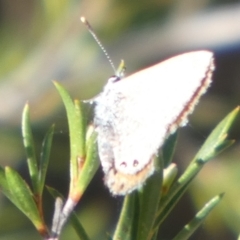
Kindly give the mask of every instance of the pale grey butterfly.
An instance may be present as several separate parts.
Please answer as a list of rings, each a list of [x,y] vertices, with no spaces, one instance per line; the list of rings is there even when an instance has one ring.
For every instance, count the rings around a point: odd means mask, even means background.
[[[163,144],[165,139],[179,127],[187,124],[187,117],[194,109],[200,97],[207,89],[211,82],[212,73],[214,69],[213,56],[213,52],[202,50],[182,54],[171,58],[144,70],[138,72],[125,78],[118,76],[113,77],[109,79],[102,93],[93,100],[96,104],[95,109],[94,123],[98,134],[98,148],[101,164],[105,175],[104,180],[113,195],[125,195],[142,186],[147,178],[154,173],[154,159],[159,149]]]

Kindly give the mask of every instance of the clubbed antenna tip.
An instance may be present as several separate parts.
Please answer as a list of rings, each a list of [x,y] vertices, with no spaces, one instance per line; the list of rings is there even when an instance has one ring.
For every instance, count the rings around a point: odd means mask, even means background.
[[[116,73],[116,69],[113,63],[113,62],[110,57],[106,50],[102,44],[93,30],[90,24],[83,15],[82,17],[81,15],[80,20],[81,22],[85,24],[85,25],[88,29],[88,30],[95,40],[102,50],[109,62],[114,71],[115,75]]]

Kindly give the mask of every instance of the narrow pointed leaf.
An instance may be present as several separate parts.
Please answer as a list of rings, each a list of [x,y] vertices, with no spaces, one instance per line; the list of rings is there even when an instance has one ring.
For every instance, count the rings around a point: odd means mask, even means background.
[[[134,235],[136,229],[137,231],[137,226],[136,221],[138,224],[138,217],[137,219],[136,214],[138,207],[137,205],[136,207],[136,202],[138,197],[137,194],[138,194],[135,190],[135,192],[125,196],[121,212],[116,229],[114,233],[113,240],[117,240],[121,239],[128,240],[136,239],[136,236],[134,239]]]
[[[16,203],[17,207],[31,220],[37,229],[41,228],[42,226],[42,222],[36,205],[33,199],[33,195],[25,181],[21,178],[17,172],[12,169],[8,167],[6,167],[5,171],[6,177],[12,197],[14,198],[14,203]]]
[[[196,156],[195,159],[200,159],[205,162],[214,157],[224,149],[229,146],[234,142],[232,141],[227,140],[228,133],[231,127],[238,116],[239,114],[239,107],[237,107],[231,112],[218,124],[204,143],[200,150],[199,151]]]
[[[220,151],[233,143],[233,141],[229,140],[226,139],[228,135],[228,133],[234,121],[237,117],[239,113],[239,107],[238,107],[228,114],[214,129],[208,137],[189,166],[184,173],[179,179],[179,183],[187,181],[186,182],[191,178],[193,177],[200,171],[204,164],[217,155]]]
[[[38,170],[37,161],[34,144],[30,122],[29,106],[30,105],[26,104],[23,111],[22,118],[22,129],[23,141],[27,157],[27,160],[29,172],[33,188],[34,193],[37,193],[38,191]]]
[[[76,190],[77,192],[78,198],[80,198],[95,174],[100,164],[97,158],[97,146],[96,142],[97,134],[94,130],[92,126],[90,126],[88,130],[87,136],[89,136],[87,140],[86,139],[87,145],[86,143],[87,152],[85,161],[81,170],[79,174],[77,186],[78,186]],[[81,159],[78,160],[81,161]],[[72,194],[75,195],[75,193]]]
[[[76,213],[74,212],[73,212],[70,217],[70,222],[71,224],[75,230],[77,235],[78,235],[79,239],[80,240],[90,240],[90,239],[87,234],[85,230],[80,222]]]
[[[163,201],[162,199],[159,204],[159,208],[156,219],[154,224],[154,228],[153,232],[155,233],[157,232],[159,227],[163,222],[168,215],[169,213],[174,207],[181,198],[187,189],[189,184],[191,181],[191,179],[189,183],[181,184],[179,184],[178,187],[177,191],[174,192],[174,194],[171,194],[171,188],[169,191],[170,193],[163,197]]]
[[[75,136],[75,127],[77,127],[76,120],[75,107],[73,102],[70,96],[63,86],[56,82],[54,82],[54,84],[58,91],[61,96],[62,100],[64,104],[67,115],[68,123],[69,127],[70,143],[70,151],[71,155],[70,160],[70,167],[71,179],[76,179],[78,174],[77,161],[77,146],[74,142],[73,136]]]
[[[52,196],[54,198],[60,197],[58,198],[64,199],[63,195],[57,190],[56,189],[49,186],[46,186],[46,188]]]
[[[84,114],[85,110],[84,105],[83,103],[78,101],[79,100],[75,100],[74,103],[75,107],[76,123],[78,127],[76,128],[78,132],[75,133],[77,137],[73,138],[77,141],[76,144],[79,145],[78,150],[78,156],[80,156],[82,157],[86,155],[85,149],[86,149],[85,143],[86,131],[86,118]]]
[[[223,194],[220,194],[212,199],[207,203],[205,205],[187,225],[175,236],[173,240],[182,240],[189,239],[190,237],[197,229],[203,222],[209,214],[216,206],[221,200],[223,196]]]
[[[82,113],[83,112],[81,104],[77,101],[75,101],[75,105],[73,102],[70,96],[64,88],[59,83],[55,82],[54,81],[55,86],[57,89],[64,103],[67,115],[68,123],[69,127],[70,143],[70,150],[71,154],[70,159],[70,171],[71,175],[70,192],[71,192],[75,185],[76,181],[78,177],[78,158],[84,159],[86,154],[85,153],[85,120]]]
[[[218,148],[224,146],[229,146],[232,142],[226,139],[227,134],[234,121],[239,113],[239,107],[238,107],[226,116],[215,128],[209,136],[201,148],[196,156],[190,164],[186,170],[180,177],[178,180],[169,191],[169,194],[162,199],[160,205],[157,218],[154,227],[157,232],[158,227],[163,221],[171,210],[176,204],[184,193],[193,179],[196,177],[199,172],[203,167],[210,159],[210,157],[214,157],[215,155],[219,153]]]
[[[160,156],[157,160],[156,169],[154,173],[147,181],[139,193],[139,199],[140,205],[139,214],[137,239],[140,240],[151,239],[150,235],[154,234],[151,232],[154,222],[160,199],[161,190],[162,186],[163,172],[163,160]]]
[[[43,145],[42,146],[40,162],[39,167],[39,189],[38,193],[41,197],[42,194],[45,182],[46,174],[49,162],[50,153],[51,149],[52,142],[54,129],[54,124],[49,130],[46,135],[43,141]]]
[[[5,171],[0,165],[0,188],[3,194],[10,200],[14,203],[15,203],[15,199],[12,197],[11,192],[9,188],[7,180],[5,175]]]
[[[163,147],[162,148],[162,154],[164,161],[164,168],[166,168],[172,161],[173,155],[175,151],[175,148],[177,143],[178,131],[176,131],[176,132],[172,134],[168,137],[164,143]]]

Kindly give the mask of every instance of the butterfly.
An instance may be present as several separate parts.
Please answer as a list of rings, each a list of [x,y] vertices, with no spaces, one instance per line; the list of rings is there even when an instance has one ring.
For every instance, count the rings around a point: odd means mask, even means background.
[[[103,91],[94,101],[96,105],[95,108],[94,123],[98,134],[98,148],[101,164],[105,175],[104,180],[105,184],[113,195],[125,195],[141,187],[149,176],[153,174],[154,170],[154,158],[168,136],[174,132],[179,127],[186,125],[188,116],[194,109],[199,100],[200,96],[205,93],[212,80],[212,73],[214,69],[213,53],[209,51],[203,50],[186,53],[176,56],[124,78],[116,76],[109,79]]]

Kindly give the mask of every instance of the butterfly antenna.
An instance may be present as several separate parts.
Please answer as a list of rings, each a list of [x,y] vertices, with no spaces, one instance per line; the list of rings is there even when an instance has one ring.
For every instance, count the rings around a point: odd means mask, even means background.
[[[95,40],[102,50],[110,64],[114,71],[115,74],[117,72],[113,62],[106,50],[100,41],[92,28],[90,24],[86,19],[85,17],[80,17],[81,22],[85,24],[85,25],[88,29],[88,30]]]

